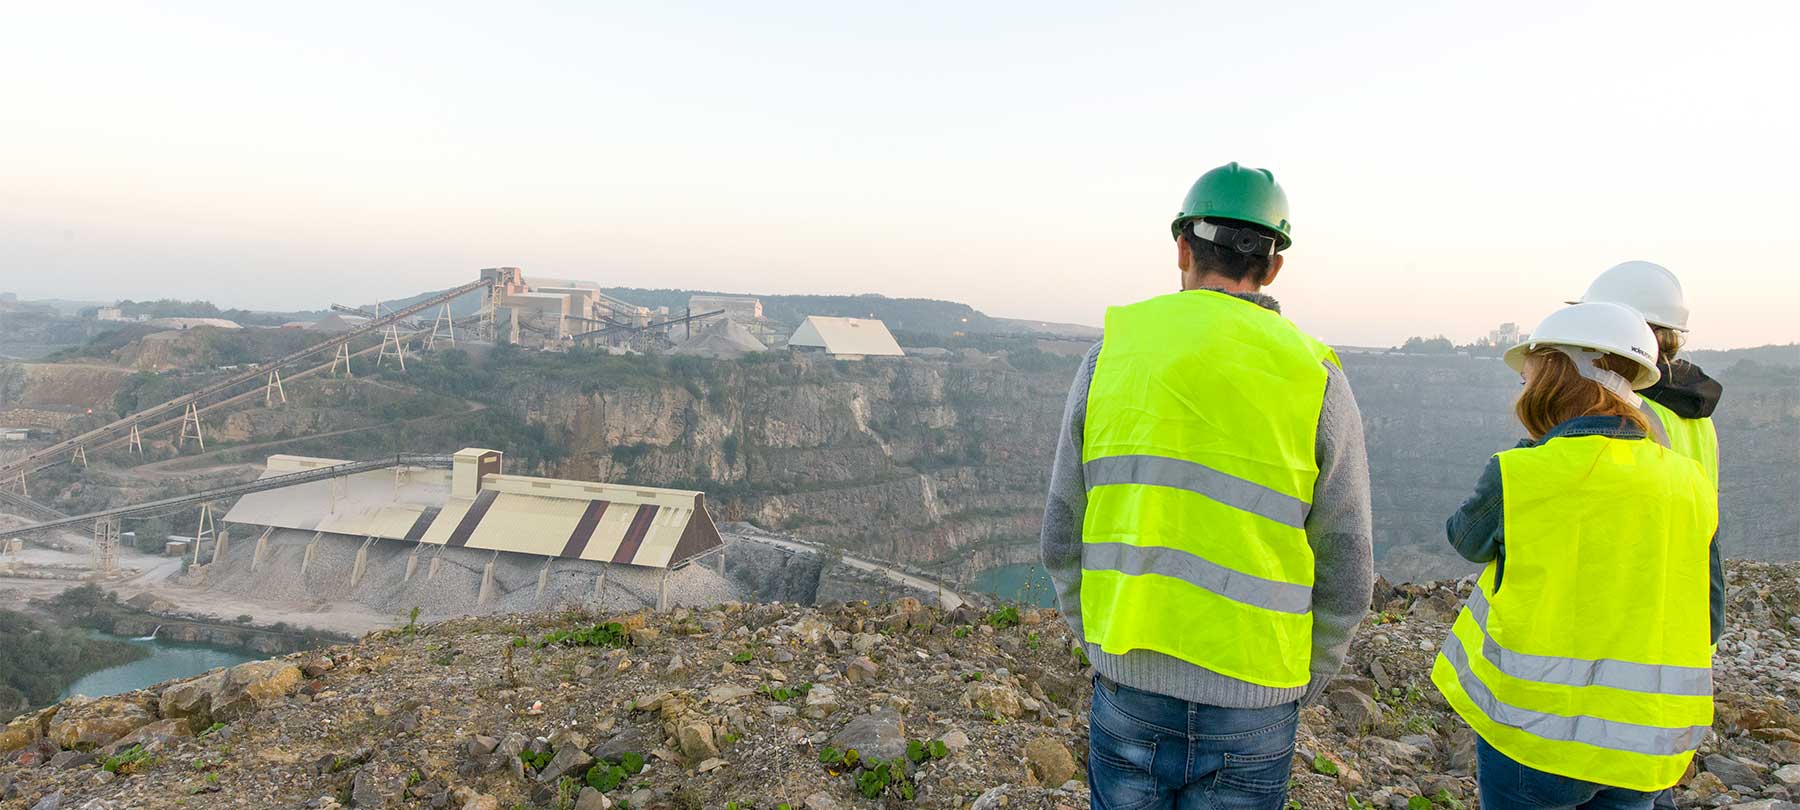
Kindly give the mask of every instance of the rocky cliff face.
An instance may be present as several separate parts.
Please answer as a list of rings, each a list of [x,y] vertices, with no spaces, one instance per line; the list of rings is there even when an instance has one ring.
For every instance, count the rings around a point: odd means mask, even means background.
[[[0,808],[224,808],[228,807],[643,808],[1082,808],[1088,806],[1085,772],[1090,676],[1056,614],[1032,609],[942,612],[903,600],[812,609],[770,604],[606,616],[575,612],[472,618],[372,634],[355,644],[251,664],[115,697],[64,703],[0,728]],[[1289,780],[1295,808],[1477,807],[1471,733],[1429,685],[1429,664],[1468,585],[1448,582],[1378,588],[1345,670],[1318,702],[1305,708]],[[1731,627],[1715,659],[1716,721],[1678,792],[1682,806],[1790,810],[1800,791],[1800,669],[1800,564],[1732,563]]]
[[[552,475],[696,486],[712,493],[715,512],[724,520],[748,520],[889,559],[937,564],[985,565],[1031,558],[1058,417],[1069,380],[1067,373],[1017,371],[1000,362],[976,366],[923,361],[839,363],[795,359],[755,364],[701,361],[662,377],[607,379],[538,378],[523,380],[509,392],[510,406],[544,429],[563,455],[548,466]]]
[[[90,407],[104,414],[112,403],[113,397],[131,375],[130,371],[111,367],[73,363],[0,363],[0,426],[62,429]]]

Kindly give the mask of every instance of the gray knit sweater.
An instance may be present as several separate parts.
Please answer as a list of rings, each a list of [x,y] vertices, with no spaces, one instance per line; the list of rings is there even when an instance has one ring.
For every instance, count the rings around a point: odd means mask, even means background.
[[[1305,529],[1315,560],[1313,639],[1309,686],[1281,689],[1248,683],[1146,649],[1113,656],[1088,643],[1085,648],[1096,671],[1120,684],[1197,703],[1238,708],[1263,708],[1317,697],[1342,666],[1352,635],[1369,606],[1373,579],[1369,476],[1359,409],[1341,369],[1327,363],[1328,376],[1315,447],[1319,472]],[[1082,532],[1086,501],[1082,448],[1088,394],[1101,344],[1096,344],[1087,354],[1071,387],[1061,428],[1041,536],[1041,558],[1053,581],[1063,615],[1078,637],[1083,637],[1080,599]],[[1266,294],[1235,294],[1279,313],[1279,304]]]

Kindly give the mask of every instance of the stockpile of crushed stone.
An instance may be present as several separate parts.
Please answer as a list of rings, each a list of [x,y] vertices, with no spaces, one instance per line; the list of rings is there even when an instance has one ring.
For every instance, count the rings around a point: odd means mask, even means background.
[[[765,351],[766,347],[742,325],[728,318],[712,321],[699,333],[684,341],[673,349],[673,354],[701,356],[717,359],[729,359],[738,357],[744,354]]]

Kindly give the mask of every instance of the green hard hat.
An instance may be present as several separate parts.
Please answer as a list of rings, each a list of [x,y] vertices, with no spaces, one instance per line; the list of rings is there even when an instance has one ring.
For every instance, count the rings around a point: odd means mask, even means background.
[[[1192,185],[1185,198],[1180,212],[1171,225],[1172,232],[1178,237],[1185,223],[1200,218],[1219,218],[1244,221],[1265,227],[1279,234],[1278,249],[1285,249],[1292,244],[1289,220],[1289,208],[1286,195],[1269,170],[1242,167],[1236,161],[1206,172]]]

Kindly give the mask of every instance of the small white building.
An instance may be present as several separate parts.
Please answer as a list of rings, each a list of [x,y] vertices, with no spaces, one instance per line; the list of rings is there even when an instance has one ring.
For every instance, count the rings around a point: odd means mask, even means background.
[[[114,306],[110,307],[99,307],[96,311],[96,319],[100,321],[117,322],[126,320],[119,307]]]
[[[696,295],[690,297],[688,304],[688,314],[693,315],[722,310],[726,317],[743,324],[753,323],[764,318],[762,303],[759,298],[744,296]]]
[[[883,322],[879,320],[843,317],[809,316],[788,340],[789,349],[800,351],[819,351],[843,359],[861,359],[865,357],[899,357],[905,354]]]

